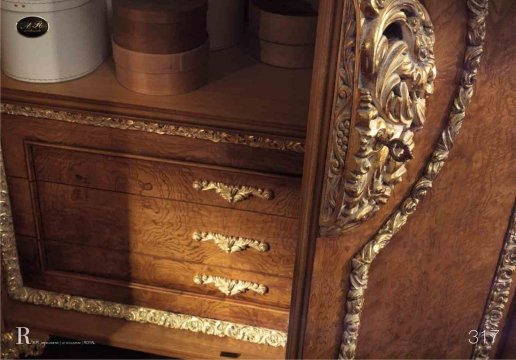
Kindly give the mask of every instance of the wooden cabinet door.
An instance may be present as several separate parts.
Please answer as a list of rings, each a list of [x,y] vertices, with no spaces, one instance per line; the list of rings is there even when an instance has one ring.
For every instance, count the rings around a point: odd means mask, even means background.
[[[321,2],[303,182],[303,202],[287,353],[289,357],[318,358],[457,358],[494,356],[515,286],[511,283],[516,265],[514,227],[514,132],[513,127],[516,44],[510,30],[516,11],[512,0],[468,0],[452,1],[430,0],[344,0]]]

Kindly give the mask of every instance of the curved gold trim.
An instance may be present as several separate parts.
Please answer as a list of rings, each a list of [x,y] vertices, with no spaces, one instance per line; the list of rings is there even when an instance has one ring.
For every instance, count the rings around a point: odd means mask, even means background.
[[[259,188],[251,186],[243,186],[231,185],[221,182],[217,182],[205,180],[195,180],[192,185],[195,190],[200,191],[206,191],[213,190],[225,200],[231,203],[235,203],[249,199],[254,196],[266,200],[270,200],[274,198],[274,194],[272,190]]]
[[[24,106],[15,104],[1,103],[1,113],[11,115],[40,118],[77,124],[126,130],[140,131],[162,135],[177,136],[188,138],[211,141],[217,143],[225,143],[241,145],[258,148],[298,153],[304,153],[304,143],[297,140],[292,140],[226,132],[217,130],[199,128],[173,125],[160,122],[137,120],[120,117],[114,117],[98,115],[93,115],[79,112],[61,111],[29,106]]]
[[[221,234],[209,232],[202,232],[196,231],[192,236],[193,240],[202,242],[207,241],[212,241],[223,251],[227,253],[234,253],[244,251],[248,249],[248,248],[252,248],[260,252],[267,252],[270,248],[268,244],[264,242],[249,238],[229,236]]]
[[[472,359],[489,359],[492,348],[497,339],[501,337],[500,330],[500,323],[503,317],[503,313],[509,300],[510,291],[513,281],[513,277],[516,272],[516,206],[512,212],[508,229],[498,263],[497,267],[479,329],[477,334],[485,334],[485,336],[479,336],[479,340],[474,346]]]
[[[2,265],[4,271],[3,276],[8,294],[13,300],[38,305],[70,310],[93,315],[97,315],[137,322],[152,324],[174,329],[183,330],[222,337],[228,337],[257,344],[261,344],[276,347],[286,347],[287,334],[281,331],[218,320],[136,306],[123,304],[31,288],[23,285],[16,245],[15,235],[1,146],[0,147],[0,241]]]
[[[347,294],[346,311],[344,322],[344,329],[339,354],[339,359],[351,359],[355,357],[361,315],[364,303],[365,292],[367,288],[369,271],[372,263],[381,250],[387,246],[392,238],[406,223],[410,215],[414,213],[420,200],[425,197],[448,157],[455,138],[460,130],[466,109],[471,100],[482,53],[485,36],[485,21],[488,11],[488,0],[468,0],[467,5],[469,18],[468,23],[467,48],[465,52],[463,70],[458,90],[449,115],[448,123],[441,136],[421,178],[417,181],[410,194],[403,202],[398,210],[393,213],[373,238],[352,259],[352,268],[349,280],[349,290]]]
[[[193,281],[197,284],[201,285],[212,284],[220,290],[224,294],[227,296],[232,296],[250,291],[263,295],[268,292],[268,288],[264,285],[257,283],[247,281],[231,279],[216,276],[201,274],[195,275]]]

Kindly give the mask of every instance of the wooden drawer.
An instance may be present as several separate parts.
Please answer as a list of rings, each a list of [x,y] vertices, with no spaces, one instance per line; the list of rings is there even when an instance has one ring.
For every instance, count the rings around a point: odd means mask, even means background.
[[[43,245],[45,250],[47,270],[87,275],[95,277],[116,280],[191,293],[192,294],[208,295],[215,298],[229,299],[275,307],[282,309],[289,309],[291,280],[287,278],[281,278],[205,265],[186,262],[180,262],[164,258],[139,254],[120,252],[107,249],[61,243],[53,241],[44,241]],[[238,286],[245,285],[241,292],[235,293],[236,289],[230,289],[234,283],[229,280],[236,280]],[[207,282],[202,285],[193,279],[204,275]]]
[[[149,196],[265,213],[291,217],[297,217],[299,208],[299,191],[300,183],[298,178],[265,174],[191,163],[128,155],[117,153],[28,142],[36,180],[53,182]]]
[[[166,258],[178,261],[186,261],[249,271],[283,277],[291,277],[293,270],[296,220],[288,218],[174,201],[50,183],[40,182],[37,187],[41,225],[41,235],[44,239]],[[196,232],[209,231],[220,234],[228,233],[259,241],[267,246],[267,251],[263,252],[251,247],[235,253],[228,253],[222,250],[212,241],[199,241],[193,238]]]
[[[288,323],[288,310],[282,307],[258,304],[247,300],[241,296],[229,297],[222,297],[217,294],[213,296],[149,285],[135,281],[126,281],[113,275],[124,271],[131,276],[137,269],[138,264],[142,259],[135,259],[131,268],[127,265],[132,261],[132,257],[118,253],[109,254],[107,263],[102,254],[108,254],[103,249],[63,244],[51,241],[39,241],[35,238],[17,236],[17,245],[23,272],[23,280],[25,285],[38,289],[42,289],[56,292],[112,301],[123,304],[134,305],[202,317],[229,321],[256,326],[261,326],[286,331]],[[154,266],[153,261],[149,261],[150,267]],[[110,278],[104,276],[109,271]],[[213,270],[206,267],[202,270]]]

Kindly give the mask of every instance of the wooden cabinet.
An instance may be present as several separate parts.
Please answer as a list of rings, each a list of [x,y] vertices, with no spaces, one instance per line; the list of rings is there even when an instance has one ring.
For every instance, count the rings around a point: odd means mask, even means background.
[[[194,92],[178,96],[153,96],[134,94],[117,84],[111,59],[90,75],[70,82],[48,85],[21,83],[2,75],[1,172],[2,304],[3,332],[21,325],[42,332],[177,357],[194,358],[240,357],[245,358],[421,358],[484,357],[511,351],[506,338],[496,333],[503,330],[515,287],[512,283],[516,247],[512,210],[514,205],[512,123],[516,45],[509,32],[515,9],[510,0],[463,0],[450,3],[436,0],[384,1],[320,0],[314,69],[282,69],[256,62],[244,45],[210,54],[210,83]],[[487,336],[471,345],[472,330]]]

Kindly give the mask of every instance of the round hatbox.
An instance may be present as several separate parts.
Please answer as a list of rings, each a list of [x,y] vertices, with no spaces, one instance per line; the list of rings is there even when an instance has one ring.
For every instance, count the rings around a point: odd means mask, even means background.
[[[75,79],[94,71],[104,60],[107,50],[106,13],[106,0],[60,0],[35,2],[30,0],[1,0],[2,59],[2,69],[5,74],[16,79],[29,82],[48,83],[65,81]]]

